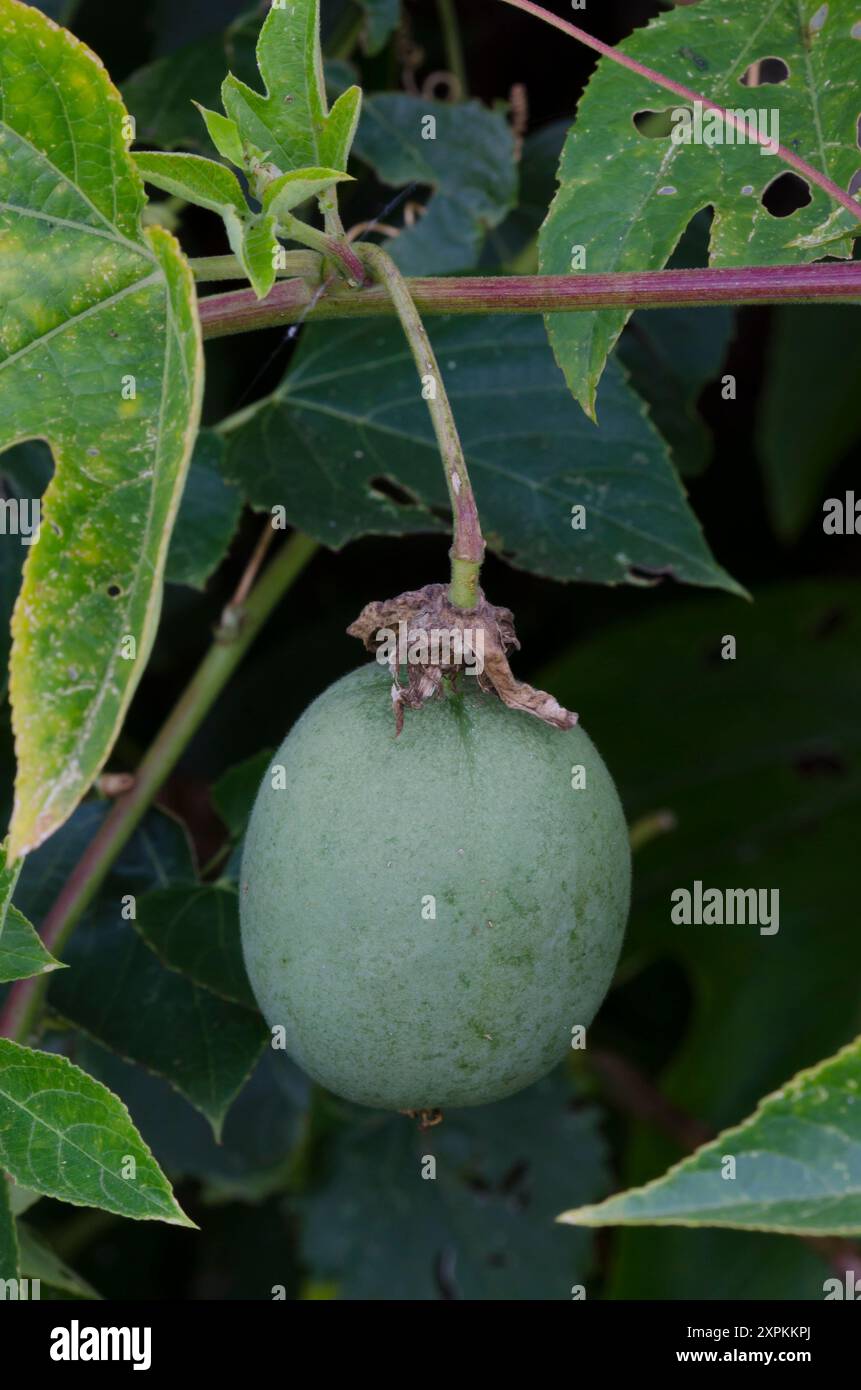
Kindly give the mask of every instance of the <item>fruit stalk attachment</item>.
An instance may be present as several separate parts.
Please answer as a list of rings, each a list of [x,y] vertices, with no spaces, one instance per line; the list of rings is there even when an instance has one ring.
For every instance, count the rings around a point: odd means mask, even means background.
[[[477,677],[480,688],[512,708],[524,711],[559,729],[571,728],[578,716],[560,706],[553,696],[516,680],[509,666],[508,653],[519,648],[512,612],[489,603],[478,584],[485,548],[476,503],[454,417],[433,349],[405,279],[385,251],[365,242],[355,248],[373,279],[387,288],[410,346],[422,384],[442,458],[452,510],[454,535],[450,552],[451,578],[449,586],[434,583],[388,600],[369,603],[347,630],[390,667],[397,734],[402,730],[405,708],[416,709],[444,692],[444,679],[455,682],[465,669]],[[401,683],[401,668],[407,667],[407,685]]]

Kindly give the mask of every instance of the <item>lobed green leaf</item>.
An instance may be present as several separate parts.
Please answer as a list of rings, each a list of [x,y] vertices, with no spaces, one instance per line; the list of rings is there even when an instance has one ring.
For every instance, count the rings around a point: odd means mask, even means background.
[[[775,155],[763,155],[760,144],[675,144],[671,135],[671,112],[688,105],[657,84],[603,58],[584,93],[559,166],[559,188],[541,233],[541,271],[548,274],[570,273],[574,248],[585,247],[587,272],[634,271],[663,268],[690,219],[703,208],[714,207],[710,252],[712,265],[731,266],[807,262],[827,253],[848,257],[860,224],[816,184],[809,187],[810,203],[786,217],[773,216],[761,202],[765,190],[787,170]],[[676,6],[619,44],[619,50],[730,110],[764,112],[768,135],[774,129],[770,112],[778,112],[780,141],[846,190],[859,165],[856,131],[858,45],[851,32],[858,15],[854,0],[833,0],[824,13],[820,0],[774,0],[754,9],[743,0],[701,0],[696,5]],[[549,315],[547,320],[552,346],[572,391],[588,413],[594,416],[596,390],[608,357],[631,311],[616,309],[583,314]],[[785,81],[750,87],[740,81],[752,65],[766,58],[780,58],[790,73]],[[656,138],[639,129],[634,117],[648,112],[664,115],[663,134]]]
[[[259,71],[267,92],[264,96],[231,73],[222,84],[223,107],[236,126],[242,141],[258,156],[269,160],[284,172],[309,166],[345,168],[356,125],[362,92],[355,86],[340,96],[331,111],[327,110],[319,33],[319,0],[295,0],[287,7],[271,7],[262,27],[256,49]]]
[[[538,318],[496,317],[489,321],[461,318],[435,321],[430,331],[459,428],[489,545],[519,566],[549,577],[611,583],[641,582],[640,571],[742,592],[711,556],[660,440],[618,366],[609,371],[603,389],[605,419],[600,431],[577,410],[553,362]],[[413,360],[397,323],[354,323],[307,333],[285,380],[271,397],[227,427],[226,475],[240,484],[255,507],[285,506],[290,523],[335,548],[362,534],[403,534],[442,529],[433,510],[447,505],[435,438],[416,380]],[[572,529],[572,506],[586,506],[586,529]],[[397,502],[387,495],[389,483],[401,490]]]

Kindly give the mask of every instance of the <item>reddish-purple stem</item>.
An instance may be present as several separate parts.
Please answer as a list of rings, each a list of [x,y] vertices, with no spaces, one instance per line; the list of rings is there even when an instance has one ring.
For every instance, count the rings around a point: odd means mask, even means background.
[[[555,276],[463,277],[408,280],[411,296],[421,314],[537,313],[584,311],[617,306],[635,309],[732,304],[758,304],[861,300],[861,263],[823,263],[815,265],[701,269]],[[314,320],[392,315],[392,301],[384,288],[376,284],[356,291],[339,285],[319,299],[308,314],[314,293],[302,279],[280,281],[261,302],[250,289],[203,297],[198,308],[206,339],[290,323],[305,315]]]

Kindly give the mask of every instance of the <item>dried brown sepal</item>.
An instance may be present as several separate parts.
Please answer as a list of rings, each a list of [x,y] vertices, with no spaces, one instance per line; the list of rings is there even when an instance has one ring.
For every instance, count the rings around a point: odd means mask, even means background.
[[[559,729],[568,729],[577,722],[578,715],[561,707],[553,696],[515,679],[508,663],[508,652],[519,649],[511,610],[491,605],[480,590],[477,608],[467,611],[456,607],[450,602],[446,584],[431,584],[422,589],[401,594],[393,599],[369,603],[346,631],[361,640],[368,651],[376,654],[384,647],[393,648],[392,633],[412,654],[406,663],[407,684],[401,683],[399,655],[393,653],[387,662],[393,679],[392,694],[397,734],[402,730],[405,709],[419,709],[427,700],[444,695],[443,679],[448,676],[454,683],[464,669],[473,669],[482,691],[498,696],[508,707],[524,711]],[[427,660],[413,654],[428,651]]]

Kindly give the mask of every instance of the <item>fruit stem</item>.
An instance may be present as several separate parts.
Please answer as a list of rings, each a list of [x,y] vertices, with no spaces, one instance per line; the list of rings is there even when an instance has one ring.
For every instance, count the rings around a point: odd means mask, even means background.
[[[457,427],[439,367],[424,326],[406,281],[391,258],[382,248],[369,243],[357,243],[355,250],[373,278],[387,289],[410,347],[422,385],[422,394],[427,403],[442,460],[453,516],[453,543],[450,551],[451,575],[449,594],[452,604],[461,609],[472,610],[477,606],[479,577],[485,549],[478,512]]]
[[[285,544],[243,602],[244,576],[215,633],[213,644],[138,767],[131,790],[117,798],[41,925],[40,935],[47,950],[59,957],[80,917],[95,896],[117,856],[122,850],[192,737],[270,614],[315,553],[317,543],[297,532]],[[35,1031],[44,1000],[46,976],[16,982],[11,990],[0,1018],[0,1035],[23,1042]],[[259,566],[261,546],[259,542],[249,564]]]

